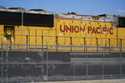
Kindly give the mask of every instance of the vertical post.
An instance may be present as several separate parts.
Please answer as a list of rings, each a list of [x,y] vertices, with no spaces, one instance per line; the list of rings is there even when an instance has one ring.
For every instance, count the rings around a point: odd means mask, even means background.
[[[11,50],[12,46],[12,39],[10,39],[9,42],[10,43],[9,46],[9,50]]]
[[[26,35],[26,50],[28,50],[28,35]]]
[[[109,52],[111,52],[111,42],[109,41],[111,41],[109,37],[108,41],[109,45]]]
[[[73,68],[73,80],[75,80],[75,71],[76,71],[75,67],[76,67],[74,63]]]
[[[2,58],[1,63],[3,64],[0,64],[1,66],[0,73],[1,71],[1,78],[5,77],[4,76],[4,66],[6,65],[3,65],[4,61],[4,56],[3,52],[4,54],[3,47],[3,39],[1,35],[1,49],[2,47],[1,56],[1,60]],[[3,80],[0,81],[2,83],[3,83]]]
[[[122,59],[122,39],[120,39],[120,59]],[[122,62],[120,65],[120,77],[122,77]]]
[[[9,49],[7,49],[6,52],[6,58],[5,59],[7,64],[5,66],[6,70],[5,68],[6,71],[5,72],[5,76],[7,83],[8,81],[8,63],[9,65],[8,59],[8,55]]]
[[[87,46],[87,42],[85,36],[84,38],[84,51],[86,54],[86,58],[88,59],[87,49],[88,47]],[[88,74],[89,70],[88,72],[89,67],[88,69],[89,64],[87,62],[86,64],[86,78],[88,81],[88,76],[89,76]]]
[[[83,40],[84,46],[84,52],[86,52],[86,38],[84,36]]]
[[[72,52],[72,37],[70,37],[70,49],[71,47],[70,51]]]
[[[48,80],[48,46],[46,49],[46,80]]]
[[[122,51],[122,39],[120,39],[120,54]]]
[[[58,51],[58,36],[56,36],[56,51]]]
[[[43,57],[44,59],[42,60],[44,61],[43,64],[44,62],[43,67],[44,70],[43,75],[44,73],[43,79],[44,81],[48,81],[48,67],[49,69],[48,64],[49,64],[48,61],[48,49],[47,45],[44,46],[47,48],[43,48],[42,51]],[[41,69],[41,71],[42,71],[42,70]]]
[[[3,39],[1,35],[1,49],[3,49]]]
[[[1,59],[2,62],[0,63],[1,67],[0,70],[1,74],[1,78],[5,77],[4,76],[4,66],[6,65],[3,65],[4,61],[4,57],[3,53],[4,51],[2,49],[1,53],[1,57],[2,61]],[[0,81],[2,83],[3,83],[3,80]]]
[[[119,44],[119,42],[118,44],[119,34],[119,30],[117,26],[116,28],[116,34],[117,44],[117,48]]]
[[[6,60],[6,55],[4,55],[4,50],[1,51],[1,55],[2,59],[1,57],[2,61],[0,64],[2,65],[1,68],[0,72],[1,70],[1,78],[5,78],[3,77],[6,76],[5,70],[6,66],[4,63]],[[4,80],[1,80],[1,83],[4,83]],[[7,52],[6,50],[5,52]],[[8,61],[8,60],[7,59],[7,61]]]
[[[96,47],[98,53],[98,38],[96,38]]]
[[[105,77],[105,71],[104,70],[105,66],[103,62],[102,67],[102,79],[106,78]],[[102,58],[106,57],[105,56],[104,54],[106,53],[102,53]]]
[[[1,74],[1,78],[5,77],[3,76],[4,74],[4,66],[5,65],[1,64],[1,69],[0,70]],[[2,78],[0,82],[3,83],[3,82]],[[2,63],[3,63],[3,62],[2,61]]]

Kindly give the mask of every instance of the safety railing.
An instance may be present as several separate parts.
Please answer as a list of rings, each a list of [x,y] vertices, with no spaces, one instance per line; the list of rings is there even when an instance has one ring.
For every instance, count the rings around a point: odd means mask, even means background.
[[[43,48],[48,48],[49,51],[72,51],[70,52],[74,51],[75,53],[75,51],[82,52],[80,51],[85,52],[110,52],[125,51],[125,39],[117,38],[96,38],[80,37],[76,37],[60,36],[45,36],[37,35],[39,36],[33,35],[16,35],[15,37],[10,39],[11,40],[8,40],[3,36],[0,37],[0,47],[2,50],[7,49],[16,50],[20,49],[19,50],[23,49],[22,50],[40,49],[38,48],[42,49]]]

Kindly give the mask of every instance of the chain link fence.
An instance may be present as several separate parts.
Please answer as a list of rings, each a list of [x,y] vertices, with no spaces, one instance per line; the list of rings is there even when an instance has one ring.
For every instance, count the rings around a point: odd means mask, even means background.
[[[93,46],[95,43],[94,44],[90,42],[85,42],[87,40],[83,38],[84,42],[83,43],[85,45],[78,46],[74,46],[72,42],[72,46],[64,45],[66,46],[59,45],[58,39],[57,38],[56,43],[58,45],[47,45],[47,42],[40,46],[41,45],[33,45],[33,46],[28,44],[28,36],[26,36],[26,44],[21,46],[22,45],[12,44],[2,44],[1,42],[0,59],[0,82],[3,83],[18,83],[46,81],[55,81],[74,80],[81,80],[110,79],[124,79],[125,77],[125,55],[124,48],[121,43],[120,45],[114,48],[110,42],[113,40],[108,39],[104,42],[109,42],[106,46],[105,50],[103,49],[100,43],[101,39],[94,39],[97,41],[95,47]],[[123,40],[119,40],[119,42],[123,43]],[[62,49],[66,49],[66,51],[64,50]],[[59,51],[62,50],[64,51]]]

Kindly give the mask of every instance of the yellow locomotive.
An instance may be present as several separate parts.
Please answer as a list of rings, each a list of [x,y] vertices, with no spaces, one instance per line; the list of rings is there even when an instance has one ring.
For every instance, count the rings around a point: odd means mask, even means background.
[[[15,82],[36,82],[46,80],[54,81],[61,80],[68,80],[101,79],[108,79],[125,78],[125,37],[125,17],[106,15],[105,14],[96,16],[84,15],[79,15],[74,13],[62,14],[55,14],[49,13],[45,11],[40,11],[11,9],[0,9],[0,82],[4,83]]]
[[[50,51],[56,51],[54,50],[63,51],[83,51],[83,49],[87,48],[89,52],[90,51],[97,51],[98,48],[103,51],[107,49],[108,48],[113,51],[119,51],[119,48],[124,48],[125,43],[124,36],[124,26],[125,19],[124,17],[108,16],[105,15],[101,16],[92,16],[72,14],[52,14],[39,12],[31,11],[24,11],[7,9],[3,9],[1,10],[0,11],[0,33],[1,37],[0,39],[0,43],[5,49],[8,45],[12,47],[11,48],[15,49],[34,48],[43,48],[47,47]]]

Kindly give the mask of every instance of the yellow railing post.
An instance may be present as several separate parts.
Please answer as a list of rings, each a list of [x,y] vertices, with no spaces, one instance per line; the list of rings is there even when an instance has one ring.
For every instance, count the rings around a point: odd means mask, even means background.
[[[84,45],[84,52],[88,51],[87,50],[86,47],[86,38],[84,36],[83,40],[84,39],[83,41]]]
[[[98,46],[99,48],[98,43],[98,38],[96,38],[96,52],[98,52]]]
[[[72,53],[72,37],[70,37],[70,50]]]
[[[56,51],[58,51],[58,36],[54,37],[56,38]]]

